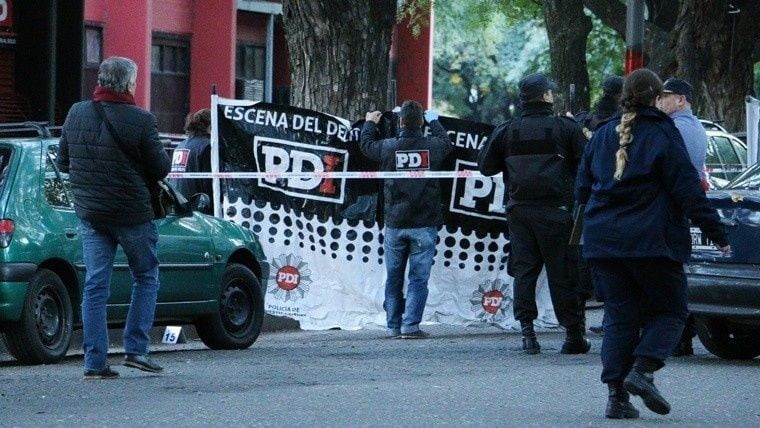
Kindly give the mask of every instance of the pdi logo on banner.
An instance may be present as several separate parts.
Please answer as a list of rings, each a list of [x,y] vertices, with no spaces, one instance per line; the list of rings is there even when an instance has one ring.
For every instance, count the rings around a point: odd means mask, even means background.
[[[346,150],[312,145],[279,139],[256,136],[253,143],[254,149],[254,154],[259,172],[284,173],[301,172],[347,172],[349,154]],[[268,177],[258,179],[258,185],[292,196],[341,204],[344,199],[345,179],[337,179],[314,177],[299,177],[291,178]]]
[[[505,212],[505,187],[501,176],[494,177],[470,177],[454,179],[449,210],[464,215],[482,218],[506,221]],[[454,170],[459,171],[469,170],[477,171],[477,163],[457,159]]]

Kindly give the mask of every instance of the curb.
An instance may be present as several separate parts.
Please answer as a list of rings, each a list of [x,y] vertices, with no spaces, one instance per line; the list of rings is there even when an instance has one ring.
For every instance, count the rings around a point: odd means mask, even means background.
[[[261,332],[262,334],[267,333],[300,330],[300,326],[299,322],[291,318],[276,316],[265,314]],[[78,329],[73,332],[71,341],[67,355],[81,355],[82,351],[82,330]],[[110,328],[109,331],[109,338],[111,342],[109,348],[109,352],[114,352],[114,348],[122,348],[122,335],[123,329]],[[181,324],[183,339],[187,342],[200,342],[194,326],[191,324]],[[160,344],[165,330],[165,325],[153,327],[150,334],[152,349],[155,345]],[[6,351],[4,340],[0,340],[0,361],[13,361],[13,358]]]

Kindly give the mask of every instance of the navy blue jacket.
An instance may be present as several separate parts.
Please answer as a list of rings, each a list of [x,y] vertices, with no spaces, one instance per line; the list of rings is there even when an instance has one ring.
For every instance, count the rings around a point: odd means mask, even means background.
[[[211,153],[210,137],[206,135],[199,135],[191,134],[174,149],[171,170],[173,172],[211,172],[210,151]],[[170,181],[180,193],[189,198],[198,193],[204,193],[212,199],[212,179],[172,179]],[[213,207],[209,206],[204,212],[207,214],[213,214]]]
[[[424,137],[422,129],[402,127],[398,137],[379,140],[377,125],[371,121],[366,121],[361,131],[360,146],[362,153],[369,158],[380,163],[380,171],[400,171],[441,170],[445,158],[454,148],[445,130],[437,119],[428,124],[432,135]],[[439,179],[384,179],[385,223],[392,228],[415,228],[439,226],[443,223],[443,218]]]
[[[585,148],[576,180],[576,200],[586,204],[583,230],[584,242],[583,255],[587,258],[618,258],[663,257],[685,263],[690,257],[691,239],[687,217],[713,241],[723,246],[728,244],[725,232],[717,214],[703,191],[698,174],[691,164],[682,139],[672,120],[667,115],[652,107],[640,107],[633,125],[633,140],[627,149],[629,159],[620,181],[614,180],[615,154],[620,146],[616,127],[620,122],[620,115],[616,115],[597,130]]]

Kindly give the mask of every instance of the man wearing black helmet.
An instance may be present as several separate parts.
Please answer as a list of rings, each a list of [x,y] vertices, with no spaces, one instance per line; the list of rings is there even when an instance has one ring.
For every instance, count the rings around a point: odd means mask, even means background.
[[[522,112],[520,116],[502,124],[495,129],[479,153],[478,170],[485,175],[494,175],[502,171],[505,185],[509,191],[507,213],[512,249],[510,257],[510,272],[514,277],[514,316],[520,321],[523,338],[523,350],[529,354],[537,354],[541,350],[532,324],[538,314],[535,299],[536,282],[542,268],[546,267],[550,293],[556,315],[560,323],[568,332],[560,352],[566,354],[587,353],[591,345],[585,337],[585,323],[583,307],[574,286],[575,282],[570,276],[568,243],[571,231],[574,178],[586,139],[577,123],[571,118],[555,115],[553,111],[554,92],[558,88],[543,72],[525,76],[519,83]]]

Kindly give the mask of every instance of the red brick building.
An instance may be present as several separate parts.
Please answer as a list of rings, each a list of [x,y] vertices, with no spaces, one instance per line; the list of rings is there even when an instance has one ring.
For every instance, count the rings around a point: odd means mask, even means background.
[[[74,102],[89,98],[96,83],[97,68],[102,59],[114,55],[130,57],[138,63],[139,71],[136,98],[138,105],[151,110],[157,117],[161,131],[180,132],[186,113],[209,105],[212,83],[220,96],[287,103],[289,99],[290,74],[288,65],[287,46],[281,20],[282,7],[279,1],[249,0],[35,0],[0,0],[0,122],[20,120],[38,120],[61,123],[69,106]],[[397,99],[414,98],[430,105],[432,77],[432,32],[426,28],[418,38],[412,37],[408,28],[402,24],[395,29],[391,55],[396,73]]]

